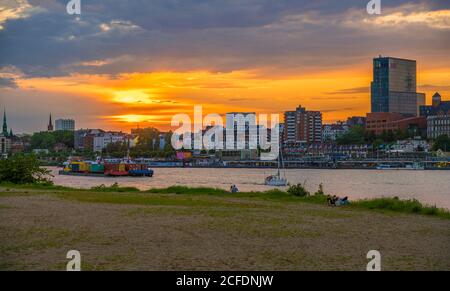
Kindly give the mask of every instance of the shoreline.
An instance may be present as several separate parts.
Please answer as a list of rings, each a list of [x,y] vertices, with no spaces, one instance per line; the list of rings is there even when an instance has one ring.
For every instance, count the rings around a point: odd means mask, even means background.
[[[450,168],[436,168],[420,169],[398,168],[383,169],[379,169],[372,167],[350,167],[346,168],[342,167],[338,168],[324,167],[286,167],[285,170],[291,170],[289,169],[296,170],[377,170],[381,171],[388,170],[411,171],[446,171],[450,170]],[[252,166],[184,166],[186,167],[180,166],[148,166],[154,168],[161,168],[168,169],[173,168],[180,169],[184,168],[189,169],[191,168],[196,169],[200,168],[211,169],[277,169],[277,167]]]
[[[378,171],[387,170],[412,171],[450,171],[450,167],[445,167],[437,168],[439,167],[432,168],[418,169],[402,167],[397,167],[381,169],[377,169],[376,167],[335,167],[337,168],[329,167],[285,167],[284,170],[335,170],[380,170]],[[229,169],[277,169],[277,167],[271,166],[177,166],[155,165],[149,165],[149,168],[175,169]],[[51,167],[62,168],[60,165],[42,165],[42,167]]]

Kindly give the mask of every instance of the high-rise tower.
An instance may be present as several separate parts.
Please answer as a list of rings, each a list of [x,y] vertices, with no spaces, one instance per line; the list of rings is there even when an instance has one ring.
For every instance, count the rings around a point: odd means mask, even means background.
[[[418,115],[418,109],[420,105],[424,105],[425,94],[417,93],[417,64],[415,60],[411,60],[381,56],[373,60],[373,80],[371,84],[371,113],[380,112],[388,112],[405,114],[410,115]]]

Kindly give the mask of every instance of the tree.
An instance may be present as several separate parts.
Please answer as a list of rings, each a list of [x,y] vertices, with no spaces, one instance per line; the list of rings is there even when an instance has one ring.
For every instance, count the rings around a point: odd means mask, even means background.
[[[448,135],[441,135],[435,139],[433,146],[433,150],[435,151],[439,150],[446,151],[444,152],[450,151],[450,139]]]
[[[9,182],[17,184],[40,183],[52,183],[49,179],[50,175],[50,171],[44,168],[40,167],[38,159],[33,155],[25,155],[22,154],[18,155],[14,155],[7,159],[0,160],[0,181],[5,182]]]
[[[352,128],[346,133],[338,137],[337,136],[336,142],[341,145],[360,144],[364,144],[365,142],[365,131],[363,127],[361,126],[355,126]]]
[[[55,131],[53,132],[41,132],[33,134],[30,141],[32,149],[45,149],[52,150],[55,145],[59,143],[66,145],[69,149],[74,147],[74,135],[72,131]]]
[[[159,130],[155,128],[149,127],[150,128],[146,128],[135,130],[139,138],[138,143],[136,147],[141,149],[154,151],[155,150],[163,150],[159,148],[160,131]]]
[[[106,146],[104,150],[103,150],[108,156],[116,158],[120,158],[126,156],[128,149],[127,143],[125,142],[117,142],[113,143],[110,143]]]

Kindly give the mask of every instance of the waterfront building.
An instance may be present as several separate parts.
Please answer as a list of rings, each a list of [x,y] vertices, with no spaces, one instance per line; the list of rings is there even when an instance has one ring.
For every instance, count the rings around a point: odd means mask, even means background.
[[[104,132],[103,130],[99,129],[82,129],[74,131],[74,148],[77,150],[92,150],[93,148],[94,136]]]
[[[432,105],[425,106],[421,106],[420,109],[420,116],[424,116],[424,117],[440,115],[450,114],[450,101],[442,101],[442,99],[441,95],[437,92],[433,95],[432,100]]]
[[[259,143],[258,132],[258,127],[256,123],[256,112],[231,112],[226,114],[226,130],[233,129],[233,134],[232,132],[234,143],[230,149],[227,143],[228,133],[224,135],[224,143],[228,146],[224,147],[229,150],[236,149],[256,149]],[[243,117],[243,122],[240,123],[238,119],[239,117]],[[238,146],[238,143],[243,143],[244,147],[242,148]],[[244,136],[239,136],[239,133],[243,133]],[[244,138],[244,140],[241,139]]]
[[[2,133],[0,133],[0,157],[3,156],[7,155],[11,150],[11,140],[6,134],[6,136]]]
[[[412,116],[418,116],[419,107],[425,104],[425,94],[421,93],[417,93],[417,64],[415,60],[411,60],[389,57],[380,57],[373,59],[373,80],[371,84],[371,113],[384,112],[399,113]]]
[[[450,137],[450,112],[445,112],[447,113],[439,113],[436,115],[431,115],[427,117],[427,137],[432,139],[436,139],[438,137],[442,135],[446,135]]]
[[[75,120],[71,119],[57,119],[55,122],[56,130],[59,131],[74,131],[75,129]]]
[[[284,121],[285,126],[284,127],[284,142],[289,143],[297,142],[296,141],[297,124],[296,121],[296,112],[294,111],[288,111],[284,113]]]
[[[450,136],[450,101],[443,101],[441,96],[437,91],[432,98],[432,105],[424,106],[426,105],[420,107],[420,116],[427,119],[427,137],[433,139],[434,139],[441,135],[446,135]]]
[[[347,119],[346,124],[349,128],[351,128],[355,126],[358,126],[365,127],[366,123],[366,117],[356,116],[352,116]]]
[[[324,144],[317,144],[309,145],[306,150],[307,156],[313,161],[317,159],[336,160],[348,158],[366,158],[370,150],[370,146],[366,144],[358,145],[346,145],[328,144],[322,143]]]
[[[257,150],[253,149],[242,149],[240,150],[222,150],[217,152],[217,155],[220,160],[224,162],[235,161],[244,161],[257,160],[259,159],[258,152]]]
[[[21,153],[25,151],[25,144],[20,138],[15,136],[16,137],[11,138],[11,153],[15,154],[17,153]]]
[[[322,141],[325,142],[331,142],[335,141],[338,137],[343,135],[349,131],[349,127],[346,123],[340,122],[333,124],[327,124],[323,125],[322,134]]]
[[[125,133],[121,132],[103,132],[97,134],[93,136],[93,152],[102,152],[102,150],[106,148],[109,144],[116,143],[125,143],[129,144],[130,147],[134,147],[136,142],[135,143],[134,138],[131,136]]]
[[[407,131],[414,131],[415,134],[420,135],[421,132],[426,130],[427,126],[427,119],[424,117],[412,117],[398,113],[379,112],[377,113],[368,113],[366,123],[366,130],[375,133],[376,135],[380,135],[384,132],[393,132],[398,130]]]
[[[441,104],[442,100],[441,95],[440,96],[439,92],[436,92],[432,97],[432,107],[435,108],[439,106]]]
[[[426,140],[422,139],[408,139],[406,140],[399,140],[389,148],[388,152],[393,153],[408,153],[423,152],[427,152],[430,150],[430,146],[428,142]]]
[[[23,136],[21,137],[13,134],[12,130],[10,130],[9,137],[11,144],[10,150],[13,154],[17,153],[21,153],[25,151],[25,146],[26,146],[24,141],[28,140],[27,139],[25,135],[25,137]]]
[[[309,111],[301,106],[298,106],[295,111],[289,111],[285,112],[284,117],[285,118],[284,125],[284,140],[287,144],[298,143],[304,143],[309,144],[322,142],[322,113],[319,111]]]
[[[424,93],[417,93],[417,103],[416,110],[417,110],[415,115],[418,116],[420,116],[420,109],[421,107],[426,105],[426,94]]]

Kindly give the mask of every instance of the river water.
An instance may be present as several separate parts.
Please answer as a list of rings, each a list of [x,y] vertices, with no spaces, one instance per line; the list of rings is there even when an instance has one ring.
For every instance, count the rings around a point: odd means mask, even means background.
[[[317,191],[319,183],[323,183],[325,192],[341,196],[347,196],[351,199],[360,199],[386,196],[390,197],[397,196],[404,199],[416,199],[424,203],[450,209],[450,171],[375,170],[341,170],[309,169],[287,169],[286,175],[290,183],[306,183],[306,188],[312,192]],[[265,177],[274,173],[274,169],[220,169],[198,168],[156,168],[154,178],[138,178],[126,177],[120,178],[98,177],[86,177],[58,175],[58,168],[52,168],[55,184],[79,188],[89,188],[103,184],[109,186],[116,182],[123,186],[133,186],[143,190],[151,188],[161,188],[175,185],[213,187],[227,189],[233,184],[237,185],[240,191],[262,191],[274,188],[264,185]]]

